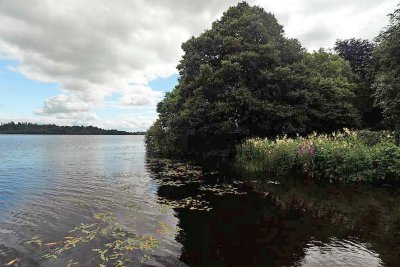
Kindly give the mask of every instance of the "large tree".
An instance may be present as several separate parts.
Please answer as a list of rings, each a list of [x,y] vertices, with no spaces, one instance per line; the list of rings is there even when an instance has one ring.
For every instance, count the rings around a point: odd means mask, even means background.
[[[377,63],[378,72],[376,82],[376,102],[383,110],[384,118],[389,128],[395,129],[399,134],[400,130],[400,9],[397,9],[394,13],[390,15],[390,23],[380,34],[376,39],[378,46],[374,53]]]
[[[356,85],[354,103],[361,116],[362,122],[362,126],[365,127],[375,129],[381,127],[382,117],[382,110],[374,105],[374,99],[375,89],[373,85],[375,78],[375,62],[373,58],[373,52],[376,45],[368,40],[351,38],[353,39],[339,40],[336,41],[334,49],[339,55],[348,61],[355,75],[354,77],[354,81]]]
[[[261,7],[253,7],[244,2],[227,10],[220,20],[213,23],[211,28],[198,37],[192,38],[183,44],[184,55],[178,67],[180,74],[179,83],[173,91],[167,94],[164,100],[158,104],[159,119],[149,131],[146,138],[148,146],[152,149],[175,154],[198,154],[226,152],[233,148],[236,143],[244,138],[252,136],[271,137],[284,134],[304,134],[314,131],[330,131],[346,126],[351,126],[355,120],[354,110],[350,102],[353,86],[350,81],[351,71],[349,64],[338,56],[321,51],[314,54],[307,54],[297,40],[285,38],[282,27],[272,14],[265,12]]]

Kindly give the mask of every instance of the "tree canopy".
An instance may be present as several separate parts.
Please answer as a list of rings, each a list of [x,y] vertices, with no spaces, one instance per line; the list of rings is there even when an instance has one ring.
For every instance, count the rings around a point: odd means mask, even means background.
[[[307,134],[313,131],[326,132],[345,127],[357,126],[359,122],[356,110],[352,103],[355,88],[354,77],[350,64],[340,56],[321,50],[314,53],[307,53],[298,40],[285,37],[283,28],[272,14],[259,7],[242,2],[228,9],[221,18],[213,23],[211,28],[197,37],[193,37],[182,45],[184,54],[178,68],[180,75],[179,84],[158,105],[159,118],[147,133],[146,140],[148,149],[172,155],[198,155],[227,153],[239,142],[245,138],[254,136],[269,137],[286,134],[290,135]]]
[[[362,126],[367,128],[376,129],[382,127],[381,123],[383,119],[381,108],[374,105],[375,98],[374,95],[375,89],[373,85],[376,77],[376,66],[373,54],[376,44],[368,40],[351,38],[353,39],[341,40],[337,40],[334,49],[339,55],[349,62],[352,69],[355,75],[353,80],[356,85],[355,92],[354,90],[355,96],[353,102],[361,117]]]
[[[375,58],[377,62],[377,76],[375,84],[376,88],[376,103],[383,111],[384,119],[388,127],[400,131],[400,9],[397,9],[394,13],[390,15],[390,23],[380,34],[376,39],[377,43],[377,47],[374,53]]]

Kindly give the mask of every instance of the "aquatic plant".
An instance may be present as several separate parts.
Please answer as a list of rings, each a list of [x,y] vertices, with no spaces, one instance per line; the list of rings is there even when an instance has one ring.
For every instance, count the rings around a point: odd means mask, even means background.
[[[211,208],[210,203],[205,200],[201,200],[202,197],[203,196],[199,195],[195,197],[188,197],[183,199],[177,200],[169,200],[161,199],[160,198],[159,203],[166,206],[170,208],[179,209],[183,209],[185,208],[191,210],[205,211],[209,212],[208,211],[212,210],[212,206]]]
[[[221,196],[230,194],[235,195],[244,195],[247,193],[245,192],[239,191],[239,189],[229,184],[219,184],[215,185],[203,185],[199,187],[199,190],[208,192],[212,192],[213,194]]]
[[[388,132],[352,131],[344,128],[343,132],[339,132],[328,135],[319,135],[315,134],[305,137],[290,138],[284,137],[273,140],[256,138],[247,140],[237,147],[237,162],[240,167],[250,170],[259,171],[264,171],[270,174],[282,177],[294,173],[300,173],[309,178],[324,179],[328,181],[355,182],[400,182],[400,147],[395,144],[393,134]]]
[[[150,259],[148,252],[154,251],[160,244],[160,240],[153,236],[147,235],[138,235],[132,230],[128,230],[122,227],[116,220],[114,215],[110,212],[101,212],[93,216],[95,223],[81,224],[70,231],[62,240],[53,242],[45,242],[38,237],[40,236],[35,236],[30,240],[26,241],[25,244],[31,246],[41,249],[43,260],[56,259],[65,252],[78,246],[96,239],[102,239],[106,240],[101,247],[93,248],[94,255],[93,260],[99,262],[99,266],[130,266],[134,262],[139,255],[141,263]],[[160,224],[162,230],[157,232],[160,234],[167,233],[170,235],[175,233],[165,224]],[[66,266],[85,265],[84,263],[78,263],[71,259]]]

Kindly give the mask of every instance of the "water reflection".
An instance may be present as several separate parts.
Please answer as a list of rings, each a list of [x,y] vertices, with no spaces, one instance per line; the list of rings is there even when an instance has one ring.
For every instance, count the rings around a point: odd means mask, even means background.
[[[399,257],[391,251],[399,249],[398,226],[395,222],[398,214],[382,215],[398,209],[386,201],[393,203],[394,199],[400,200],[396,190],[345,187],[313,185],[300,183],[292,184],[250,181],[246,178],[243,182],[231,180],[229,176],[221,175],[200,174],[199,178],[203,184],[193,183],[177,186],[169,183],[168,173],[176,179],[184,181],[188,178],[182,171],[176,170],[174,164],[162,162],[158,164],[148,165],[157,180],[166,180],[158,189],[158,195],[171,201],[187,198],[189,196],[201,196],[213,209],[209,211],[176,207],[180,230],[177,240],[183,245],[180,259],[191,266],[384,266],[397,266]],[[231,192],[222,195],[219,190],[201,191],[205,184],[209,187],[220,188],[219,183],[230,184],[246,194],[235,194]],[[385,243],[393,244],[390,248]]]
[[[384,266],[378,254],[369,249],[370,244],[363,243],[358,240],[354,240],[348,239],[340,240],[333,238],[327,243],[323,243],[319,241],[313,241],[306,245],[305,257],[294,265],[297,266],[325,266],[329,267],[340,266],[359,267],[357,266],[371,267]]]
[[[312,183],[299,183],[296,179],[280,183],[260,182],[256,174],[218,173],[205,171],[190,164],[146,157],[143,138],[138,136],[0,136],[0,265],[17,258],[19,266],[66,266],[70,263],[78,263],[73,266],[97,266],[104,261],[97,250],[112,243],[111,248],[104,256],[112,256],[110,251],[118,251],[115,241],[132,239],[123,245],[127,247],[137,241],[134,248],[123,251],[131,261],[126,265],[154,266],[398,266],[400,252],[400,196],[398,190],[381,188],[325,186]],[[76,238],[82,238],[76,248],[72,247],[53,258],[43,257],[72,242]],[[28,245],[24,243],[37,235],[43,243]],[[115,262],[111,259],[106,265],[114,266]],[[141,258],[149,256],[147,260],[141,262]],[[98,226],[100,230],[92,236]]]

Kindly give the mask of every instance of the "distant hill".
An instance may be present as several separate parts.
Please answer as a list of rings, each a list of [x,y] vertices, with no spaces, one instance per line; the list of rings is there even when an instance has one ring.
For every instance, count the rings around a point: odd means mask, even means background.
[[[60,126],[52,124],[45,124],[43,125],[31,123],[25,123],[17,122],[19,123],[9,122],[10,123],[0,124],[0,134],[48,134],[71,135],[142,135],[146,132],[130,132],[114,130],[107,130],[96,127],[90,126]]]

